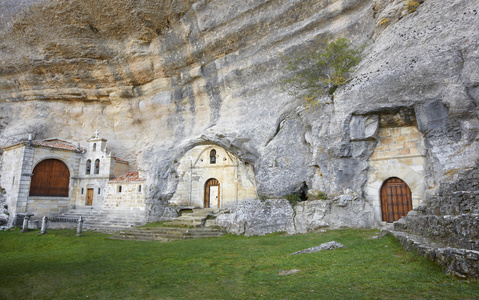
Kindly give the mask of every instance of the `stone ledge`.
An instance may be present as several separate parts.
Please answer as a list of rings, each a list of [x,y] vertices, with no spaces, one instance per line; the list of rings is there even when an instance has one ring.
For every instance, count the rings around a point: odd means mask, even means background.
[[[421,215],[412,210],[407,216],[394,223],[394,230],[416,234],[430,239],[437,240],[441,242],[455,247],[479,251],[479,214],[445,215],[446,216],[428,215]]]
[[[439,264],[446,272],[446,274],[462,279],[472,278],[477,279],[479,278],[479,251],[456,248],[446,246],[446,245],[434,242],[426,238],[419,236],[402,232],[386,229],[381,234],[391,233],[402,245],[406,251],[414,251],[423,256]]]

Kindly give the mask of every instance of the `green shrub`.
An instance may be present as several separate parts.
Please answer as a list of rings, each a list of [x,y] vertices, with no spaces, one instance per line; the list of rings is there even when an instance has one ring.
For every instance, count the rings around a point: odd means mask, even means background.
[[[272,199],[268,196],[264,195],[260,195],[259,198],[260,201],[265,201],[269,199]]]
[[[316,192],[318,193],[313,193],[308,195],[308,200],[328,200],[327,195],[320,191]]]
[[[406,0],[406,8],[408,12],[408,13],[412,13],[416,11],[416,10],[420,4],[419,2],[412,0]]]
[[[289,194],[285,196],[285,199],[289,201],[293,206],[297,204],[297,203],[301,201],[300,195],[297,193],[292,193],[294,194]]]
[[[319,96],[329,95],[333,101],[333,95],[338,86],[346,84],[349,80],[349,77],[354,68],[360,61],[362,47],[356,47],[352,46],[349,40],[344,38],[339,38],[333,42],[326,37],[315,42],[306,49],[301,49],[292,53],[291,55],[281,57],[282,62],[285,64],[285,68],[291,75],[287,76],[280,80],[281,91],[297,98],[305,100],[309,104],[316,104]]]

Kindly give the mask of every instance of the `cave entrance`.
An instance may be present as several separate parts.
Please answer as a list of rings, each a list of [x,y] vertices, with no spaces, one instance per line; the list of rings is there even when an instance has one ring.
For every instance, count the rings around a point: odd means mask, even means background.
[[[381,203],[382,217],[383,221],[390,223],[399,220],[402,216],[406,216],[409,211],[412,210],[412,200],[411,191],[408,185],[402,180],[396,177],[393,177],[385,180],[381,189]]]
[[[207,180],[205,184],[204,203],[204,208],[220,208],[220,184],[218,180],[214,178],[210,178],[212,179]]]

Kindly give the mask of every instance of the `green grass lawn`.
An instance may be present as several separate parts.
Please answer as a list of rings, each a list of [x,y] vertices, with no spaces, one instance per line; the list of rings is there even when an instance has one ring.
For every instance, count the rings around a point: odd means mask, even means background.
[[[276,234],[260,237],[228,236],[210,239],[176,241],[168,243],[110,240],[107,235],[88,231],[81,237],[74,237],[74,230],[50,230],[47,235],[39,236],[37,230],[23,234],[18,231],[0,232],[0,299],[254,299],[258,298],[275,299],[411,299],[431,298],[448,299],[479,299],[479,283],[457,280],[447,276],[436,264],[410,253],[405,253],[393,238],[372,239],[378,232],[374,230],[358,230],[347,229],[326,232],[291,236]],[[349,248],[316,253],[287,256],[293,252],[318,245],[333,240],[342,243]],[[301,270],[291,275],[279,275],[280,272],[295,269]]]

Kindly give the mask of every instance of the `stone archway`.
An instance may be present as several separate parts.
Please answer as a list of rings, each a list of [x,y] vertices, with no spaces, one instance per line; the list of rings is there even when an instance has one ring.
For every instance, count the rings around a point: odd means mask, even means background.
[[[396,177],[393,177],[386,180],[383,184],[381,188],[380,196],[381,200],[381,204],[382,220],[386,222],[391,223],[400,219],[401,217],[406,216],[409,211],[412,210],[412,200],[411,191],[408,185],[401,179]]]
[[[32,196],[55,197],[69,197],[69,190],[70,172],[67,166],[61,161],[57,159],[46,159],[37,164],[33,170],[33,175],[31,179],[30,191],[29,195]]]
[[[214,178],[210,178],[212,179],[207,180],[205,184],[204,195],[204,208],[220,208],[220,184],[218,180]]]
[[[401,178],[408,186],[411,192],[412,209],[418,207],[425,195],[425,184],[422,172],[415,171],[412,167],[393,161],[381,161],[381,164],[376,165],[375,168],[370,168],[368,175],[368,179],[364,191],[366,199],[372,204],[375,212],[375,215],[378,221],[382,221],[381,196],[381,189],[385,181],[391,178]]]

